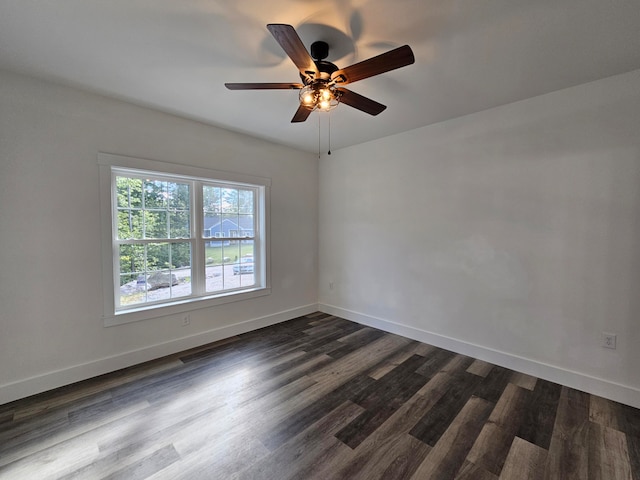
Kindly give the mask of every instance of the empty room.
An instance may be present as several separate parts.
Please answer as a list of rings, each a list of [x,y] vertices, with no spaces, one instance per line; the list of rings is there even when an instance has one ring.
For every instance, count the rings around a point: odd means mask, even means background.
[[[155,0],[0,0],[0,479],[450,480],[640,480],[640,3],[636,0],[485,1]]]

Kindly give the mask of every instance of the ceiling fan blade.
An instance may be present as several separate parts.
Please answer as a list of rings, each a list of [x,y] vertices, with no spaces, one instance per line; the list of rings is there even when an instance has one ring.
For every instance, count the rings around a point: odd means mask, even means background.
[[[316,77],[319,73],[316,64],[305,47],[293,26],[285,24],[268,24],[267,28],[281,47],[290,58],[299,70],[302,75],[306,77],[312,76]]]
[[[388,52],[379,55],[336,71],[332,74],[331,79],[338,84],[344,85],[412,64],[416,61],[411,49],[408,45],[404,45]]]
[[[312,111],[312,109],[310,109],[302,105],[301,104],[298,108],[291,121],[291,123],[297,123],[306,121]]]
[[[225,83],[226,87],[231,90],[253,90],[286,89],[300,89],[304,86],[299,83]]]
[[[366,97],[344,88],[338,88],[336,89],[340,94],[340,102],[374,116],[379,114],[387,108],[386,106]]]

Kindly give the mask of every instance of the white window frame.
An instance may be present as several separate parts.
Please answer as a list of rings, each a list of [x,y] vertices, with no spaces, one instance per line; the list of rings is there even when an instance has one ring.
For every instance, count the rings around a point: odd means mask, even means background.
[[[157,161],[104,153],[98,153],[98,162],[100,173],[100,193],[104,306],[103,320],[106,327],[152,318],[174,315],[193,310],[270,294],[269,255],[269,227],[270,179],[266,178]],[[184,241],[192,243],[192,295],[168,300],[161,303],[143,304],[117,309],[117,292],[119,288],[119,257],[117,236],[117,223],[114,219],[117,200],[113,194],[116,171],[120,175],[130,172],[134,175],[145,173],[155,177],[159,176],[174,180],[195,182],[199,185],[209,182],[223,183],[233,187],[248,187],[255,190],[256,213],[254,239],[255,286],[244,289],[205,293],[204,268],[206,261],[204,254],[206,243],[213,240],[203,235],[202,200],[202,189],[192,188],[191,238]]]

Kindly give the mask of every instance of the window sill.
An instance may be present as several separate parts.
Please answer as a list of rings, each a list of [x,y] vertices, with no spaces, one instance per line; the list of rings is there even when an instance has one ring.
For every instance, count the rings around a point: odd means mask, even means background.
[[[138,308],[103,316],[104,327],[110,327],[149,319],[181,314],[182,313],[228,303],[246,300],[263,296],[270,295],[272,289],[268,288],[257,288],[240,293],[229,293],[212,296],[186,299],[162,305],[142,306]]]

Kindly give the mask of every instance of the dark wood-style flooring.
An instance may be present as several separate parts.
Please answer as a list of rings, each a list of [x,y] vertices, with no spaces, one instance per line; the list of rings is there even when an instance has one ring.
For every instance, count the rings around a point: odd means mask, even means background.
[[[227,480],[344,479],[455,479],[460,480],[533,479],[640,480],[640,411],[599,397],[321,313],[316,313],[189,351],[0,406],[0,479],[223,479]]]

